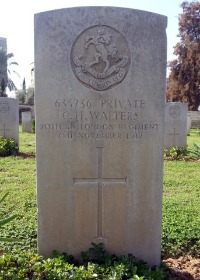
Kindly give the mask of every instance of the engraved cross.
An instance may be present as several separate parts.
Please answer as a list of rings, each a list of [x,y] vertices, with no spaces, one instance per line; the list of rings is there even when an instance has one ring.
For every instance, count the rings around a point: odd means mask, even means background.
[[[174,131],[176,131],[176,130],[175,126],[173,129],[173,133],[169,133],[169,135],[173,136],[173,145],[175,145],[175,136],[180,135]]]
[[[5,139],[6,135],[5,137],[6,131],[9,131],[9,129],[6,129],[5,124],[5,122],[3,128],[0,129],[0,131],[3,131],[3,136]]]
[[[111,183],[113,184],[118,183],[125,184],[127,180],[127,177],[121,178],[105,178],[103,177],[102,164],[102,152],[103,148],[104,147],[100,146],[95,148],[97,148],[97,178],[73,178],[73,181],[74,185],[80,183],[97,183],[98,191],[98,195],[97,214],[97,238],[103,239],[103,219],[102,215],[103,201],[103,184],[107,183]]]

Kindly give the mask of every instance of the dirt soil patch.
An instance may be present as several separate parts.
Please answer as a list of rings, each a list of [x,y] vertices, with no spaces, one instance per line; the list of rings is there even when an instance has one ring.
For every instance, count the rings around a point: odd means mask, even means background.
[[[169,161],[183,161],[192,162],[196,162],[200,163],[200,159],[198,158],[175,158],[168,156],[169,157],[164,157],[164,160]]]
[[[19,151],[18,156],[24,159],[29,158],[35,158],[35,156],[36,158],[35,153],[26,153],[20,152]]]
[[[170,269],[171,276],[175,278],[173,279],[182,280],[200,280],[200,259],[193,258],[190,256],[185,256],[181,257],[177,258],[179,259],[167,258],[169,259],[164,259],[163,261]]]

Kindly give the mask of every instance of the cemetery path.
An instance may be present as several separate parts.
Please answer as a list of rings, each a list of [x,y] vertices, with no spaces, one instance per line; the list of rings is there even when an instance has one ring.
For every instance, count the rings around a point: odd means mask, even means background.
[[[191,257],[192,256],[182,256],[177,259],[169,258],[162,261],[170,268],[171,275],[177,280],[200,280],[200,259],[196,259]]]

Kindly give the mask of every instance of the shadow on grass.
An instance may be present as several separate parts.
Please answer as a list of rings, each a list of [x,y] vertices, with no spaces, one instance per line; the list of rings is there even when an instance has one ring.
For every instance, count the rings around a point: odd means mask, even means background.
[[[23,159],[30,158],[35,158],[35,156],[36,158],[35,153],[27,153],[19,152],[17,156],[23,158]]]
[[[200,260],[199,258],[195,258],[191,256],[189,256],[185,255],[187,256],[182,256],[176,259],[177,258],[169,258],[162,261],[162,264],[163,262],[165,268],[167,268],[168,273],[171,278],[169,279],[178,280],[195,280],[200,279],[200,269],[199,271],[200,265]]]
[[[194,278],[189,272],[185,271],[186,272],[180,271],[177,270],[179,269],[171,268],[169,269],[170,273],[170,277],[171,275],[172,279],[177,280],[191,280],[200,279],[198,278]]]

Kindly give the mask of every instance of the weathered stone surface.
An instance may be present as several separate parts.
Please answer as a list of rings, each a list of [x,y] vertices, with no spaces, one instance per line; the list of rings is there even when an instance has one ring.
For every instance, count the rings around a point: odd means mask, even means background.
[[[188,105],[187,103],[175,102],[168,102],[167,104],[166,102],[165,113],[165,129],[164,148],[168,150],[173,147],[177,147],[181,148],[182,147],[186,147],[187,139],[187,119]]]
[[[142,11],[118,8],[87,7],[66,9],[42,13],[35,15],[35,81],[37,164],[38,230],[38,245],[40,254],[50,256],[53,250],[64,251],[77,256],[84,250],[88,249],[92,242],[103,242],[110,253],[121,254],[131,253],[153,265],[160,263],[163,155],[166,61],[166,36],[165,31],[167,23],[166,17]]]
[[[19,144],[19,108],[18,101],[17,99],[2,97],[0,97],[0,136],[2,136],[5,138],[12,138],[14,139],[16,144]]]
[[[30,111],[26,111],[28,112],[22,112],[22,132],[32,133],[31,132],[31,128],[32,116],[32,112]]]

